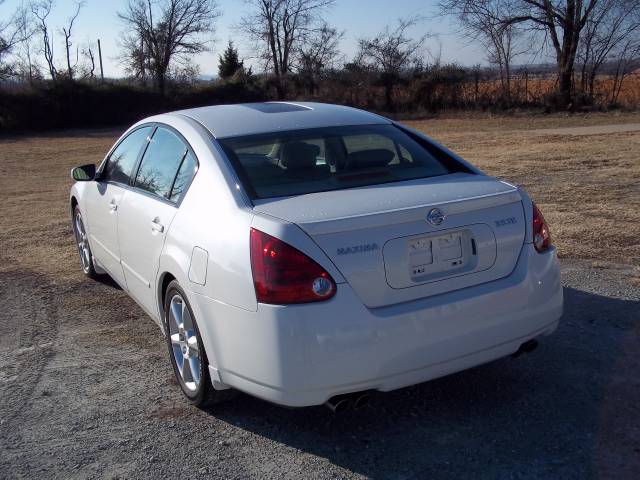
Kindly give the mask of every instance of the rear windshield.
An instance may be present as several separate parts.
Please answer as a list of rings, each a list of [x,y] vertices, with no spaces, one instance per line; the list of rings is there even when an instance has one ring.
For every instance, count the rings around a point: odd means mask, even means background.
[[[258,199],[336,190],[443,175],[464,169],[461,165],[441,151],[393,125],[362,125],[299,130],[221,139],[220,143],[233,164],[251,196]]]

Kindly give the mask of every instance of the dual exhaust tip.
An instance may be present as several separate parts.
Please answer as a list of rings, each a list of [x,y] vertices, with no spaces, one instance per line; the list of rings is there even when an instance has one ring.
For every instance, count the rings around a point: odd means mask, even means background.
[[[359,409],[369,404],[370,396],[369,392],[358,392],[356,393],[352,393],[337,395],[325,402],[325,406],[335,413],[342,413],[350,408]],[[525,342],[524,342],[512,356],[517,357],[524,354],[533,352],[538,346],[538,342],[535,338]]]
[[[367,392],[359,392],[357,393],[353,393],[338,395],[330,398],[325,404],[325,406],[335,413],[342,413],[350,408],[359,409],[367,405],[370,399],[370,394]]]

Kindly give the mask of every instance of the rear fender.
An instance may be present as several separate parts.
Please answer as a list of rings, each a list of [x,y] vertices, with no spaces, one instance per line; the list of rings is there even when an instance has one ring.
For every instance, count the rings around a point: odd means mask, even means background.
[[[345,283],[346,281],[336,266],[314,240],[298,226],[292,223],[266,215],[256,214],[253,219],[252,227],[279,239],[294,247],[312,259],[325,269],[332,277],[337,284]]]

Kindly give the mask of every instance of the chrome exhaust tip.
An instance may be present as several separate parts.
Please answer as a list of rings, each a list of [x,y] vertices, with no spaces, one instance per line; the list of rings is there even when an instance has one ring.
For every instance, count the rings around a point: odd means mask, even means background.
[[[532,339],[528,341],[520,345],[520,346],[516,352],[512,354],[512,357],[515,358],[526,353],[530,353],[534,351],[538,346],[538,342],[536,339]]]
[[[325,402],[325,406],[334,413],[340,413],[346,410],[351,406],[352,400],[352,396],[349,394],[342,395],[337,395],[331,398]]]
[[[353,408],[355,409],[359,409],[364,407],[369,404],[370,397],[369,393],[364,393],[356,397],[353,403]]]
[[[325,406],[335,413],[343,412],[350,407],[357,409],[364,407],[368,404],[370,397],[369,392],[358,392],[356,393],[352,393],[337,395],[325,402]]]

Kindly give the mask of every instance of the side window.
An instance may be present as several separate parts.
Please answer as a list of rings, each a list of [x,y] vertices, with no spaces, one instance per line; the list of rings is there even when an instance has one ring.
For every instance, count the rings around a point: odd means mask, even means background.
[[[173,202],[177,202],[184,191],[189,184],[196,173],[197,163],[191,152],[188,152],[184,158],[174,182],[169,199]]]
[[[171,131],[160,126],[156,131],[142,159],[135,183],[136,187],[147,191],[162,197],[168,198],[177,172],[180,165],[187,152],[187,147],[179,137]]]
[[[147,138],[152,131],[152,127],[142,127],[129,134],[116,148],[112,153],[108,159],[100,179],[106,181],[111,181],[124,184],[129,184],[133,169],[137,161],[141,149],[145,143]]]

